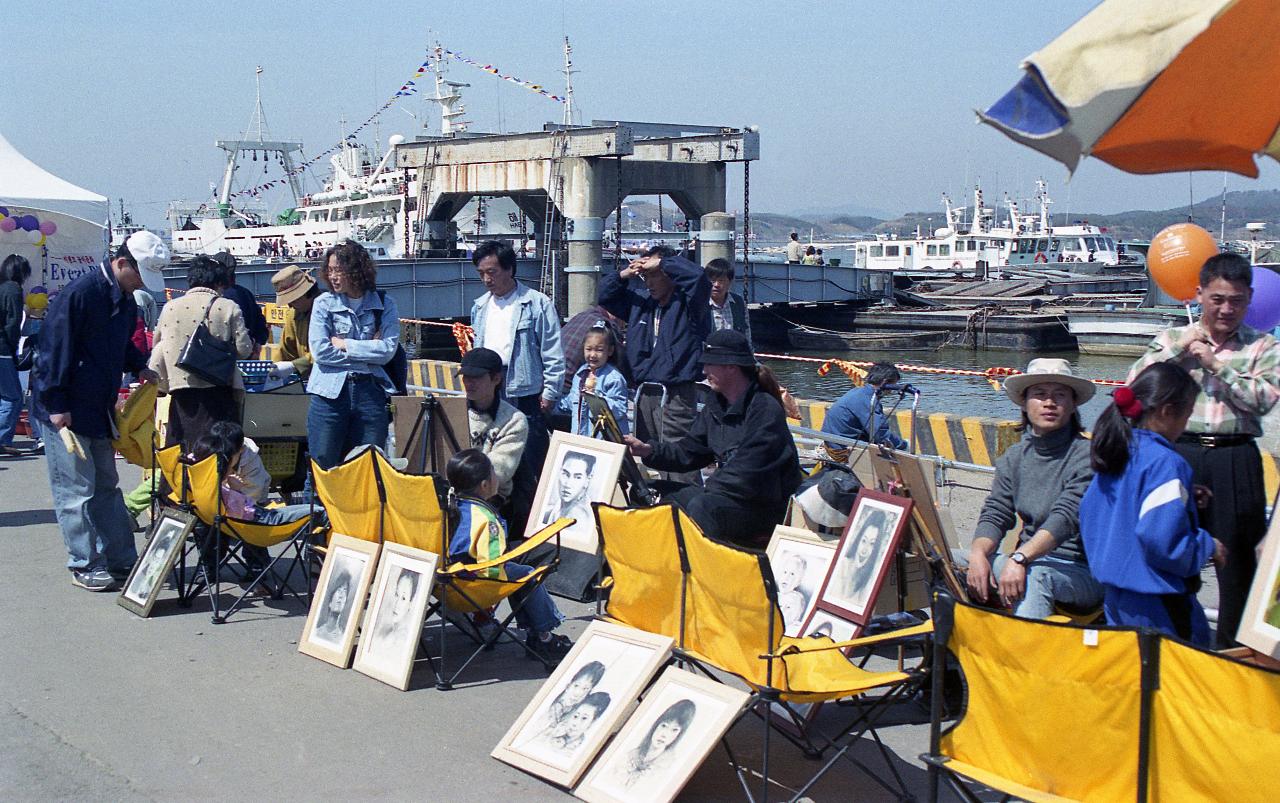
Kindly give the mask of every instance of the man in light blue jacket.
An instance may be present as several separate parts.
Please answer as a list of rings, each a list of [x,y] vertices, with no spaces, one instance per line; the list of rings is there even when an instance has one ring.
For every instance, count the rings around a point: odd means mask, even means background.
[[[519,474],[539,478],[549,444],[548,416],[563,393],[565,362],[561,345],[559,317],[550,298],[516,280],[516,254],[507,242],[486,240],[475,249],[472,260],[488,292],[476,299],[471,312],[472,327],[475,333],[474,346],[491,349],[501,357],[506,369],[504,392],[508,401],[526,416],[530,428],[523,460],[532,471]],[[512,532],[522,532],[516,525],[524,523],[512,521]]]

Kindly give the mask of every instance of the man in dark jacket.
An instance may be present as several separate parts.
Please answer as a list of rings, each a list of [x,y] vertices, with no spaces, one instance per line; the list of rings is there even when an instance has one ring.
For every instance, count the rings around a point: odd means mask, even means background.
[[[237,260],[230,252],[220,252],[212,257],[227,270],[226,284],[221,293],[223,297],[233,300],[241,309],[249,333],[254,342],[254,355],[258,349],[270,341],[270,331],[264,315],[252,291],[236,283],[236,274]]]
[[[110,591],[126,578],[137,557],[132,524],[119,490],[112,439],[114,427],[113,411],[125,369],[148,381],[156,376],[145,369],[146,359],[130,340],[138,317],[133,291],[144,286],[155,293],[164,290],[162,267],[168,263],[168,250],[156,235],[143,230],[130,236],[111,259],[71,282],[52,299],[41,333],[37,360],[32,373],[34,413],[50,436],[45,439],[47,468],[51,483],[55,513],[67,547],[73,584],[94,591]]]
[[[728,259],[716,258],[707,263],[705,271],[711,284],[709,304],[709,332],[730,329],[744,334],[750,345],[752,340],[748,310],[743,296],[731,291],[736,273],[733,265]]]
[[[730,330],[717,331],[708,338],[702,354],[702,367],[713,392],[686,435],[672,440],[643,441],[627,435],[630,451],[654,469],[674,471],[696,470],[717,462],[717,468],[703,487],[687,486],[663,494],[664,500],[674,501],[711,537],[755,547],[762,546],[785,515],[788,500],[802,480],[797,451],[780,402],[775,393],[781,393],[775,382],[767,388],[759,384],[754,356],[743,334]]]
[[[640,441],[673,441],[690,431],[697,409],[699,368],[698,355],[708,332],[710,283],[704,271],[666,246],[657,246],[616,274],[605,270],[600,280],[599,304],[627,323],[625,350],[631,371],[632,384],[637,390],[635,432]],[[697,485],[701,477],[696,472],[664,473],[663,478]],[[629,287],[629,280],[635,276],[641,276],[648,293]]]

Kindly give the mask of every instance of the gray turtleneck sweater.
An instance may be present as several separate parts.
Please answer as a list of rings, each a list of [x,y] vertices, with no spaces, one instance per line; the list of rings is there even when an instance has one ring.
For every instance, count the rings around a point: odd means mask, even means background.
[[[1090,463],[1090,443],[1067,426],[1041,437],[1035,436],[1028,430],[1021,441],[1010,448],[997,460],[993,487],[979,514],[975,537],[986,537],[998,543],[1015,524],[1015,514],[1024,525],[1018,537],[1021,545],[1041,529],[1049,530],[1058,544],[1051,554],[1063,559],[1083,562],[1085,558],[1079,534],[1078,515],[1079,503],[1092,478]]]

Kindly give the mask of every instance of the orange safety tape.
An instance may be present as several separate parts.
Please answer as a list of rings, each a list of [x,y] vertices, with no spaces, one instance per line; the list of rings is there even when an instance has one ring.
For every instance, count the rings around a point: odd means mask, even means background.
[[[985,379],[996,389],[1000,389],[999,378],[1022,374],[1021,370],[1008,367],[993,367],[982,370],[947,368],[902,363],[895,366],[901,371],[946,376],[965,376]],[[756,356],[762,358],[816,363],[820,365],[818,371],[820,376],[826,376],[833,364],[848,375],[851,369],[869,367],[875,363],[867,361],[849,361],[836,359],[803,357],[781,354],[757,353]],[[1118,387],[1126,383],[1122,381],[1095,379],[1094,384]],[[861,384],[858,380],[855,385]]]

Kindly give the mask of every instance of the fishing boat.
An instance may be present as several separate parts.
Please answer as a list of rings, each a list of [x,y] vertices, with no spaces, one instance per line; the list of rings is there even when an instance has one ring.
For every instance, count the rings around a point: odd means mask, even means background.
[[[927,331],[892,331],[846,332],[801,326],[788,330],[788,339],[791,346],[797,349],[817,351],[924,351],[933,350],[946,344],[949,332],[939,330]]]
[[[1159,307],[1130,309],[1106,308],[1069,308],[1065,311],[1068,331],[1076,338],[1078,350],[1083,354],[1089,354],[1136,357],[1143,354],[1157,334],[1169,328],[1187,324],[1187,312],[1183,308]]]

